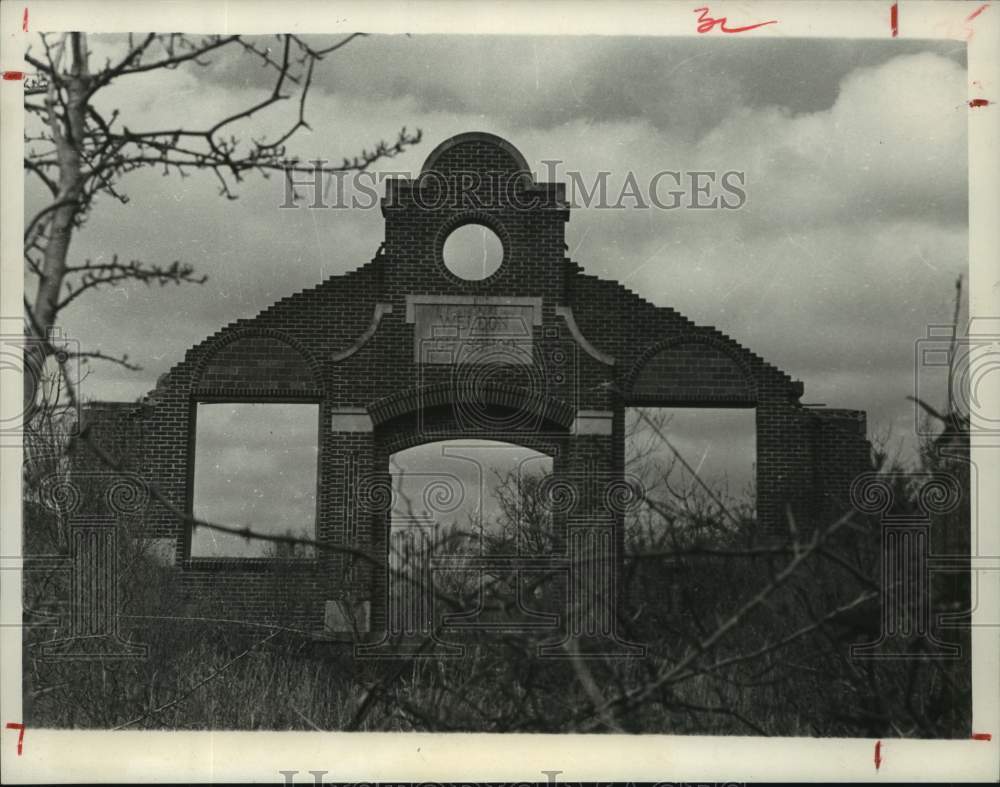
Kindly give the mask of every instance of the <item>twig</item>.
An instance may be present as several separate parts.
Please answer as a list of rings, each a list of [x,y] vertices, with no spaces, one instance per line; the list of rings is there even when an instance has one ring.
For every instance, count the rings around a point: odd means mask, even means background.
[[[183,694],[166,703],[131,720],[112,728],[112,732],[127,728],[180,703],[189,697],[200,688],[221,674],[227,669],[255,649],[281,634],[280,629],[273,632],[265,638],[253,644],[199,681]]]

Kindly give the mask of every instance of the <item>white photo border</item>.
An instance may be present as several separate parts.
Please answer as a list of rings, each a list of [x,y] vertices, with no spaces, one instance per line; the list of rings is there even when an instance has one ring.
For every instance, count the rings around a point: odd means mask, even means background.
[[[294,783],[313,783],[309,770],[326,770],[325,781],[545,781],[551,771],[557,781],[855,780],[997,780],[1000,757],[1000,629],[974,623],[998,619],[1000,572],[984,572],[985,594],[973,617],[973,731],[992,740],[882,740],[878,770],[874,762],[875,739],[762,738],[723,736],[516,735],[401,733],[71,731],[26,729],[21,754],[17,752],[18,731],[5,725],[21,721],[20,572],[16,556],[21,554],[20,450],[0,450],[0,542],[2,617],[0,628],[0,761],[6,782],[281,781],[281,770],[298,770]],[[715,18],[780,21],[751,31],[753,37],[948,39],[967,42],[968,79],[970,318],[1000,318],[1000,104],[1000,2],[713,2],[600,3],[536,0],[487,3],[449,2],[311,2],[104,0],[88,3],[66,0],[10,2],[0,5],[0,69],[24,72],[25,30],[119,32],[150,29],[190,32],[297,33],[462,33],[717,36],[720,30],[697,33],[697,8],[709,6]],[[5,326],[21,330],[23,277],[20,245],[23,220],[22,101],[20,80],[0,81],[2,208],[0,310]],[[1000,502],[1000,486],[986,484],[976,490],[980,555],[1000,555]],[[996,477],[998,447],[980,442],[973,433],[972,457],[984,479]],[[1000,374],[985,378],[980,395],[994,418],[1000,416]],[[13,414],[20,410],[21,386],[8,383],[0,392],[0,411]]]

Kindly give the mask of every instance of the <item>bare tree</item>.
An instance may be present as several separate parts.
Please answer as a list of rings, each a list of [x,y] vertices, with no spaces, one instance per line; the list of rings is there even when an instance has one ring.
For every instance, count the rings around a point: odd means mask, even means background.
[[[68,33],[57,36],[41,35],[41,52],[28,51],[25,58],[37,71],[38,78],[25,89],[26,127],[24,165],[26,173],[39,182],[50,199],[26,221],[24,235],[26,275],[35,282],[33,297],[25,296],[27,341],[25,363],[25,413],[29,412],[39,396],[39,382],[46,359],[58,350],[48,338],[63,309],[90,290],[132,280],[161,285],[205,282],[192,265],[176,261],[167,266],[135,260],[124,262],[113,256],[110,262],[74,261],[69,254],[74,232],[83,226],[100,196],[127,203],[123,177],[146,167],[185,177],[193,171],[210,171],[218,178],[220,196],[235,200],[235,187],[250,173],[335,172],[360,171],[419,142],[421,134],[401,129],[393,143],[382,141],[337,165],[304,163],[289,154],[286,145],[299,131],[311,129],[306,119],[307,100],[317,64],[363,34],[351,34],[319,49],[295,35],[278,35],[272,40],[233,35],[128,34],[118,60],[96,64],[84,33]],[[109,114],[99,110],[94,97],[113,84],[137,81],[140,90],[143,74],[211,65],[210,58],[229,51],[241,54],[274,75],[271,89],[255,102],[202,128],[142,129],[142,119],[123,117],[117,108]],[[254,137],[246,124],[266,111],[291,100],[297,101],[297,111],[285,129],[272,139]],[[76,353],[86,359],[99,358],[137,369],[126,356],[116,358],[94,351]]]

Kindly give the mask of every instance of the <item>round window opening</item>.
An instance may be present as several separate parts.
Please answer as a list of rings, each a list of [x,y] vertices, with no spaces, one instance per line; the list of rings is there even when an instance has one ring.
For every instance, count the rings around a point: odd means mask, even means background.
[[[443,249],[443,260],[446,268],[454,275],[464,280],[477,281],[486,279],[498,271],[503,261],[503,244],[495,232],[481,224],[471,223],[459,227],[450,233],[445,241]]]

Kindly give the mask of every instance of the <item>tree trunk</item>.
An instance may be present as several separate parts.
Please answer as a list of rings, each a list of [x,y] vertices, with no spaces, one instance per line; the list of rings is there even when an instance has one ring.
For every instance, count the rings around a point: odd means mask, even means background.
[[[49,112],[49,129],[55,144],[59,168],[58,191],[54,201],[64,204],[53,210],[45,235],[45,245],[40,280],[32,310],[31,333],[35,340],[26,343],[24,362],[24,420],[28,420],[33,409],[41,382],[44,364],[50,352],[46,339],[57,318],[59,298],[65,276],[68,251],[79,209],[83,186],[82,162],[80,149],[84,138],[88,92],[90,87],[85,35],[73,32],[70,36],[72,58],[69,75],[53,72],[46,101]],[[59,84],[66,88],[65,117],[61,120],[57,113]]]

